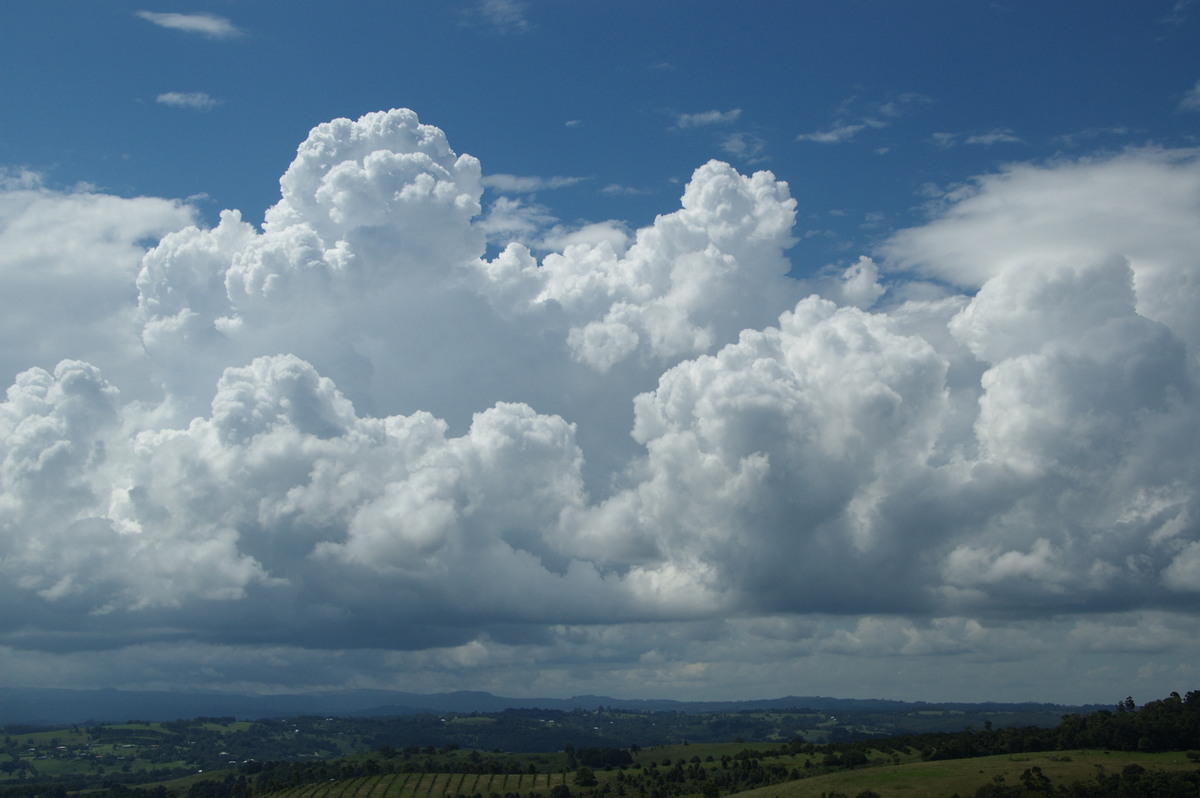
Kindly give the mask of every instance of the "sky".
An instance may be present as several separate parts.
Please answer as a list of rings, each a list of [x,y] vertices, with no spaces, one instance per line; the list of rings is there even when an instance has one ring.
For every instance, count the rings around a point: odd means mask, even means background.
[[[1200,685],[1200,1],[1192,0],[912,0],[655,0],[353,0],[13,0],[0,9],[0,550],[0,686],[299,693],[356,688],[717,700],[806,695],[939,701],[1143,702]]]

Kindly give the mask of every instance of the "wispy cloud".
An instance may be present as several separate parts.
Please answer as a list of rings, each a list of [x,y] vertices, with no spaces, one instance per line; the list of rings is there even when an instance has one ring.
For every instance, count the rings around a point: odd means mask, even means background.
[[[930,141],[937,146],[943,148],[949,148],[960,144],[982,146],[989,146],[1005,143],[1026,143],[1009,128],[998,128],[984,133],[972,134],[963,134],[944,132],[933,133],[930,137]]]
[[[1200,79],[1195,84],[1183,97],[1178,105],[1177,110],[1181,112],[1193,112],[1200,111]]]
[[[1073,133],[1064,134],[1052,137],[1053,141],[1069,147],[1075,147],[1095,139],[1105,137],[1125,137],[1137,131],[1119,125],[1118,127],[1090,128]]]
[[[500,173],[485,176],[480,180],[485,187],[504,192],[519,193],[532,193],[542,190],[556,189],[575,185],[588,179],[583,177],[563,176],[546,177],[532,176],[520,176],[509,174]]]
[[[1169,12],[1160,19],[1162,23],[1173,27],[1177,27],[1183,24],[1187,20],[1188,14],[1188,9],[1196,3],[1196,0],[1178,0]]]
[[[832,127],[826,130],[797,135],[796,140],[801,141],[810,141],[818,143],[840,143],[851,140],[861,131],[869,127],[883,127],[880,123],[869,124],[864,122],[855,124],[845,124]]]
[[[714,109],[695,113],[675,113],[675,123],[670,129],[675,131],[705,128],[713,128],[716,146],[729,155],[750,163],[760,160],[759,156],[765,148],[767,141],[760,136],[743,130],[728,131],[727,128],[737,122],[742,114],[742,109],[734,108],[726,111]]]
[[[844,143],[853,139],[864,130],[885,128],[897,119],[907,114],[912,108],[928,104],[932,101],[924,95],[913,92],[906,92],[883,102],[863,103],[857,96],[851,97],[841,103],[834,114],[834,122],[829,128],[797,135],[796,140],[830,144]]]
[[[766,146],[766,141],[761,137],[750,132],[738,131],[723,137],[720,144],[723,151],[732,156],[751,163],[764,160],[761,156]]]
[[[930,141],[935,145],[942,148],[947,148],[955,146],[958,138],[958,134],[947,132],[936,132],[930,135]]]
[[[1022,139],[1014,134],[1010,129],[1005,128],[1003,129],[998,129],[985,133],[968,136],[965,140],[965,144],[970,144],[988,146],[999,143],[1023,143]]]
[[[714,125],[733,124],[741,115],[741,108],[735,108],[724,112],[716,110],[712,110],[696,113],[676,115],[676,128],[685,129]]]
[[[161,27],[192,33],[200,34],[210,38],[223,39],[235,38],[242,35],[243,31],[226,18],[209,14],[160,13],[143,10],[135,13],[137,16]]]
[[[526,17],[527,3],[522,0],[479,0],[471,15],[476,23],[482,24],[493,28],[502,33],[525,33],[533,27]]]
[[[221,103],[221,101],[203,92],[186,93],[182,92],[167,92],[157,96],[156,102],[173,107],[188,108],[199,110],[208,110]]]
[[[627,195],[634,196],[651,194],[649,190],[617,184],[613,183],[605,186],[600,190],[602,194],[613,195]]]

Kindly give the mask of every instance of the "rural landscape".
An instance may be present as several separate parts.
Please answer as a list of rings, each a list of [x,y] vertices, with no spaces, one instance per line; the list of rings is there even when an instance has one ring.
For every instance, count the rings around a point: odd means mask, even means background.
[[[3,728],[0,798],[95,796],[341,798],[392,796],[401,798],[589,798],[931,798],[1184,798],[1200,792],[1200,690],[1137,705],[1130,697],[1108,708],[1053,714],[1067,708],[1044,704],[939,705],[824,700],[826,708],[768,706],[722,711],[641,710],[601,706],[568,711],[538,708],[462,713],[413,712],[395,716],[274,718],[255,721],[202,716],[191,720],[76,723],[63,728],[10,724]]]

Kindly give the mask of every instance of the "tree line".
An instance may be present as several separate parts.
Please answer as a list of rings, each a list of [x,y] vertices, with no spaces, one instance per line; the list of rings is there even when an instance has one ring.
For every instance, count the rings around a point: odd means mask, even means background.
[[[1089,749],[1152,753],[1174,750],[1200,749],[1200,691],[1191,691],[1182,697],[1176,691],[1163,699],[1152,701],[1138,708],[1132,698],[1127,698],[1110,710],[1099,710],[1093,713],[1064,715],[1058,725],[1052,728],[1032,727],[1011,727],[994,729],[989,722],[983,729],[968,728],[958,733],[935,733],[896,736],[864,743],[840,744],[836,747],[845,750],[860,750],[864,745],[883,750],[905,748],[916,750],[927,760],[954,759],[1002,754],[1079,749]]]

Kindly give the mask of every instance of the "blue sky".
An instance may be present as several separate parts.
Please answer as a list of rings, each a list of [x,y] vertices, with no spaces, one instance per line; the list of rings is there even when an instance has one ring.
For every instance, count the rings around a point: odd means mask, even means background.
[[[480,157],[486,172],[583,180],[537,199],[566,223],[618,219],[639,227],[672,207],[693,168],[715,156],[746,170],[766,168],[788,182],[801,207],[801,223],[823,233],[796,258],[816,266],[855,255],[890,230],[915,222],[928,187],[944,188],[1008,161],[1075,155],[1142,144],[1187,145],[1195,134],[1195,117],[1176,110],[1196,82],[1196,10],[1190,4],[1152,3],[819,2],[562,3],[410,3],[369,0],[346,6],[318,2],[210,3],[181,10],[227,22],[215,35],[159,26],[137,12],[182,13],[173,4],[56,2],[11,4],[3,21],[6,124],[0,142],[2,163],[36,169],[60,186],[84,181],[121,196],[193,197],[210,222],[222,208],[238,208],[252,221],[278,198],[277,181],[304,132],[321,121],[403,106],[448,132],[456,149]],[[212,106],[174,107],[155,100],[170,93],[204,96]],[[827,141],[797,139],[824,133]]]
[[[140,3],[12,2],[0,13],[0,374],[0,670],[9,685],[298,691],[363,686],[425,691],[480,689],[511,695],[727,698],[804,694],[922,699],[1103,702],[1191,689],[1200,675],[1200,320],[1200,2],[653,2],[542,0]]]

